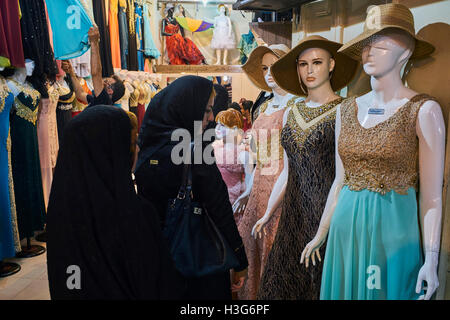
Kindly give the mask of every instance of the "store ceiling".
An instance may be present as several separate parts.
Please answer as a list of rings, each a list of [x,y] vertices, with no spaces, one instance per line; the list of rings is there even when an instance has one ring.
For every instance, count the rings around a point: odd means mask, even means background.
[[[290,9],[295,7],[299,7],[303,4],[315,1],[316,0],[237,0],[233,5],[233,10],[261,11],[280,11]]]

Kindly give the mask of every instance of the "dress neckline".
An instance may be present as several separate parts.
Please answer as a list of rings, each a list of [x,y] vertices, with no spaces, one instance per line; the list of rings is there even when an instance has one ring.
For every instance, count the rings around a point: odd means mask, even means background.
[[[353,98],[354,112],[355,121],[356,121],[358,126],[364,130],[370,130],[375,129],[380,126],[382,126],[389,123],[402,112],[407,108],[404,108],[410,104],[410,103],[414,102],[417,97],[421,95],[420,94],[416,94],[410,99],[405,103],[398,108],[396,112],[393,112],[395,113],[385,120],[380,122],[373,126],[368,128],[364,127],[360,122],[358,118],[358,113],[359,109],[358,105],[356,101],[356,97]]]

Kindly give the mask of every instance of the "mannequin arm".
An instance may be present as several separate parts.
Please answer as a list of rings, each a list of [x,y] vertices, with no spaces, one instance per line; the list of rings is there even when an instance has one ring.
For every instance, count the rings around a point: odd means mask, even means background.
[[[232,27],[231,20],[229,17],[227,17],[229,29],[228,27],[229,31],[228,29],[228,36],[231,36],[232,31]]]
[[[335,150],[336,172],[335,179],[331,187],[324,210],[319,226],[318,230],[314,238],[305,247],[301,256],[301,263],[305,262],[306,269],[309,265],[309,260],[311,257],[313,265],[315,265],[315,254],[320,262],[321,260],[319,250],[325,241],[327,236],[333,214],[337,204],[339,195],[343,185],[345,171],[340,157],[338,151],[338,143],[341,125],[340,109],[340,105],[338,105],[336,113],[335,138]]]
[[[439,251],[440,246],[442,208],[442,191],[444,170],[445,148],[445,126],[440,106],[435,101],[427,101],[421,108],[418,115],[416,128],[419,141],[419,156],[420,190],[419,198],[420,208],[420,217],[423,239],[423,246],[425,253],[425,262],[419,272],[416,287],[416,292],[419,293],[423,288],[423,280],[427,283],[426,295],[424,299],[429,300],[439,285],[437,273]]]
[[[165,28],[167,23],[165,18],[164,20],[163,18],[162,22],[162,26],[161,33],[162,36],[172,36],[172,34],[168,33],[165,32]]]
[[[246,189],[242,195],[237,199],[233,205],[233,210],[234,214],[240,214],[244,211],[248,201],[252,188],[254,179],[254,174],[255,176],[256,169],[254,169],[250,177],[246,183]]]

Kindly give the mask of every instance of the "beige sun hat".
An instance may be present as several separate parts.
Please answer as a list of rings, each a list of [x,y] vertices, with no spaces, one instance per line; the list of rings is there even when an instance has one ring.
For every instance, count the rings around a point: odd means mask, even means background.
[[[431,54],[435,49],[433,45],[425,41],[419,36],[415,34],[414,21],[413,13],[404,5],[391,3],[372,7],[368,12],[364,26],[364,31],[358,36],[343,45],[339,51],[347,55],[353,59],[360,61],[363,48],[372,41],[372,39],[383,31],[390,28],[403,30],[413,37],[415,40],[415,49],[410,59],[412,59],[424,57]]]
[[[347,86],[353,79],[358,69],[359,62],[354,60],[343,54],[338,53],[338,50],[343,44],[331,41],[323,37],[316,35],[312,36],[309,36],[300,41],[292,50],[272,66],[271,71],[274,80],[281,88],[290,93],[299,96],[306,96],[307,92],[304,91],[300,82],[301,81],[297,71],[297,57],[305,50],[311,48],[320,48],[328,51],[335,61],[335,66],[330,81],[331,87],[335,92]]]
[[[263,56],[268,53],[273,53],[276,57],[280,58],[286,55],[290,51],[289,47],[284,44],[275,44],[277,45],[264,46],[260,46],[254,49],[251,53],[248,60],[242,67],[242,68],[254,85],[264,91],[271,92],[272,90],[267,84],[264,78],[263,71],[261,67],[262,61]]]

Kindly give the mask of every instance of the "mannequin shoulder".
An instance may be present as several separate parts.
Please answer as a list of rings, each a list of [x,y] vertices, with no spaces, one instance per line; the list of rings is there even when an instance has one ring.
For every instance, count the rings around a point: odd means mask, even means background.
[[[440,105],[437,101],[433,100],[426,100],[421,106],[418,113],[418,120],[429,118],[443,118],[442,110]]]
[[[426,100],[421,106],[418,112],[416,122],[416,130],[419,137],[428,135],[434,132],[441,136],[445,139],[445,124],[443,115],[441,107],[437,101],[433,100]]]

